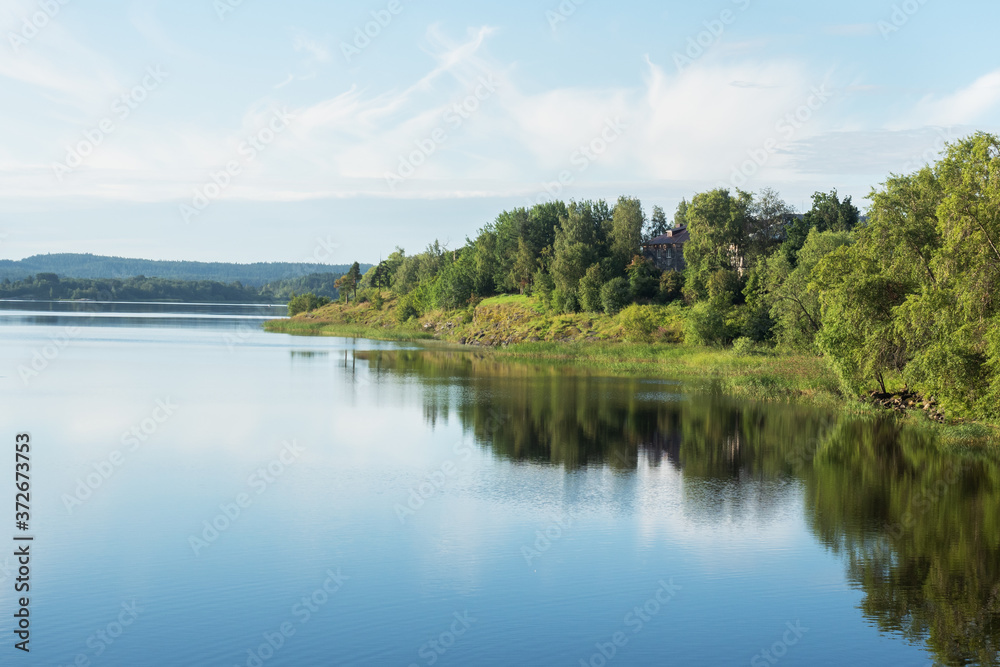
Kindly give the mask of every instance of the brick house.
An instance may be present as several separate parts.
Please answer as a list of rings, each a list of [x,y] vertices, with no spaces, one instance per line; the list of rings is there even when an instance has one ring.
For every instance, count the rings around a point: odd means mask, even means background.
[[[689,240],[690,236],[686,226],[680,226],[669,230],[664,234],[644,242],[641,247],[643,255],[652,261],[657,268],[663,271],[671,270],[683,272],[686,267],[683,254],[683,246]]]

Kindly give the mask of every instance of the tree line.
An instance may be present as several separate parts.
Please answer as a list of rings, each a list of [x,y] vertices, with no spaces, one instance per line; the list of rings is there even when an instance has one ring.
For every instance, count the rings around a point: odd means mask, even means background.
[[[331,273],[313,274],[269,283],[261,287],[245,285],[238,281],[227,283],[206,280],[186,281],[142,276],[120,279],[109,278],[95,279],[63,278],[54,273],[40,273],[14,282],[7,278],[0,282],[0,299],[29,299],[123,301],[174,301],[236,303],[268,302],[279,303],[293,300],[296,294],[312,293],[315,298],[335,299],[340,296],[336,285],[339,275]]]
[[[498,294],[533,294],[554,313],[597,312],[613,314],[634,303],[653,331],[663,303],[683,312],[687,342],[716,346],[737,345],[741,351],[806,351],[824,355],[838,373],[845,391],[853,395],[875,388],[887,392],[894,382],[934,396],[946,411],[978,418],[1000,419],[1000,314],[996,295],[1000,292],[1000,139],[981,132],[947,146],[940,159],[909,175],[892,175],[870,193],[867,215],[835,190],[814,194],[811,209],[799,215],[771,189],[755,193],[714,188],[680,204],[671,222],[658,206],[647,217],[639,199],[624,196],[615,201],[552,202],[504,212],[456,250],[435,242],[413,256],[400,248],[353,283],[352,294],[360,287],[363,299],[390,289],[399,299],[397,314],[404,319],[437,309],[459,309]],[[642,242],[678,224],[687,226],[691,238],[684,246],[684,272],[660,271],[640,251]]]
[[[312,274],[343,274],[349,269],[349,265],[329,265],[316,262],[291,263],[287,262],[262,262],[245,264],[210,262],[147,260],[78,253],[59,253],[33,256],[20,260],[0,260],[0,279],[21,280],[39,273],[54,273],[65,278],[79,278],[102,279],[114,277],[123,278],[143,276],[185,281],[211,281],[229,284],[237,281],[244,285],[259,287]],[[316,255],[329,251],[324,249]]]

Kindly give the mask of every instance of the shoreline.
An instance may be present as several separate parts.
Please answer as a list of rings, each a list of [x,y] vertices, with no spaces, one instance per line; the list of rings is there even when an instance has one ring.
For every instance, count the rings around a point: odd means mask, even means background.
[[[624,377],[652,377],[678,381],[694,393],[715,392],[752,401],[791,403],[838,411],[862,418],[889,417],[938,437],[942,447],[957,450],[1000,450],[1000,429],[990,424],[956,421],[935,424],[922,410],[893,411],[864,400],[843,395],[832,371],[824,360],[816,355],[763,351],[741,354],[733,350],[691,346],[683,343],[631,342],[620,338],[590,339],[586,336],[571,340],[513,340],[496,345],[468,344],[469,333],[480,333],[472,320],[456,325],[465,312],[435,313],[403,323],[366,319],[343,321],[352,316],[342,304],[332,304],[322,309],[287,319],[269,320],[263,324],[267,332],[304,336],[327,336],[365,339],[448,347],[460,352],[510,362],[569,366]]]

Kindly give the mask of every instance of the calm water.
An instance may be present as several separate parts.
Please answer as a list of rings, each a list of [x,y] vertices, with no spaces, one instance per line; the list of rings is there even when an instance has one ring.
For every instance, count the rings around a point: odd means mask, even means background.
[[[1000,465],[984,458],[943,456],[929,443],[888,423],[858,422],[807,408],[757,405],[701,394],[664,380],[619,380],[563,369],[491,362],[473,353],[358,340],[295,338],[258,331],[260,319],[281,311],[266,307],[4,304],[0,305],[0,421],[5,444],[0,495],[13,505],[13,434],[32,434],[32,651],[27,659],[12,649],[13,558],[0,556],[1,663],[49,664],[160,665],[860,665],[997,664],[1000,636]],[[14,516],[8,516],[0,537],[9,546]]]

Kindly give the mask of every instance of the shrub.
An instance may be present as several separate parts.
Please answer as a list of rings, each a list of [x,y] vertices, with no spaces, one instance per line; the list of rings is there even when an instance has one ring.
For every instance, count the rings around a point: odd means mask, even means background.
[[[557,289],[552,292],[552,298],[553,306],[556,311],[569,314],[578,312],[579,308],[579,300],[576,291],[564,291]]]
[[[742,356],[759,355],[765,354],[769,351],[766,346],[746,336],[742,336],[733,340],[733,351],[737,354]]]
[[[303,312],[308,312],[329,304],[331,302],[329,298],[325,297],[318,297],[312,293],[309,293],[297,296],[293,294],[288,304],[288,314],[291,317]]]
[[[382,295],[380,290],[377,289],[372,292],[371,300],[372,306],[377,310],[381,310],[384,305],[384,299]]]
[[[415,299],[412,293],[401,296],[397,308],[396,316],[399,323],[404,323],[412,319],[420,316],[420,312],[415,303]]]
[[[619,277],[611,280],[604,285],[601,290],[601,300],[605,313],[612,316],[616,314],[629,304],[631,300],[631,294],[629,284],[625,278]]]
[[[633,304],[622,310],[618,317],[618,322],[622,327],[627,341],[634,342],[642,342],[651,340],[658,327],[652,308],[648,306]]]
[[[727,320],[728,310],[724,310],[715,306],[709,302],[700,302],[691,308],[688,314],[685,331],[689,341],[695,344],[716,346],[727,344],[734,338],[732,334],[730,324]]]
[[[659,286],[659,298],[664,303],[670,303],[681,299],[683,295],[684,281],[683,274],[673,270],[668,270],[663,273],[660,279]]]

